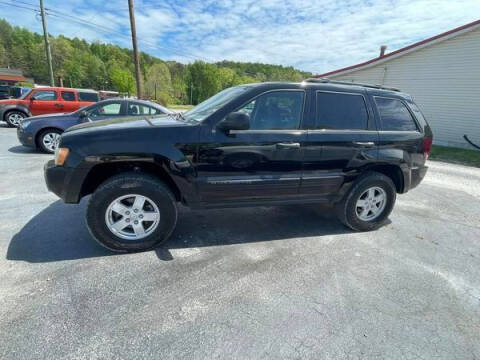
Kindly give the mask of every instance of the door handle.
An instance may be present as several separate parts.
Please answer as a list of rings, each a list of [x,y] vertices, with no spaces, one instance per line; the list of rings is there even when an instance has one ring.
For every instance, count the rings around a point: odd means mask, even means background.
[[[57,103],[56,102],[55,107],[58,107],[61,108],[65,106],[62,104]]]
[[[354,141],[353,143],[356,145],[365,146],[370,147],[375,145],[375,142],[360,142]]]
[[[300,143],[277,143],[276,146],[278,148],[292,149],[296,148],[300,148]]]

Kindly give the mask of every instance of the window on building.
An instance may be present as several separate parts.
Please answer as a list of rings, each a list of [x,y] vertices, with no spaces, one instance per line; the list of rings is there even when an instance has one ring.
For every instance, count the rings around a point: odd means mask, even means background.
[[[365,102],[363,96],[359,94],[328,92],[317,92],[316,99],[316,105],[317,107],[315,129],[322,129],[349,130],[363,130],[367,129],[368,121],[368,114]]]
[[[418,130],[412,115],[403,102],[398,99],[379,97],[375,97],[375,100],[380,117],[382,130],[389,131],[416,131]]]

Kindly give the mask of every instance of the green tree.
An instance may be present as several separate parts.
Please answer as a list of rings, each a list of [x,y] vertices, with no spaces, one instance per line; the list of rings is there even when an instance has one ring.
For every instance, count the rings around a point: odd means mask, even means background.
[[[247,63],[224,61],[213,64],[198,61],[188,66],[174,61],[164,61],[148,54],[140,52],[141,69],[144,79],[146,95],[154,96],[155,81],[157,85],[157,98],[164,103],[189,103],[192,94],[194,104],[202,101],[225,88],[247,83],[269,81],[299,81],[312,75],[310,73],[302,72],[290,67],[258,63]],[[61,35],[57,37],[50,36],[55,79],[62,75],[65,86],[86,87],[97,89],[117,90],[131,94],[135,92],[134,68],[132,51],[115,45],[98,42],[89,43],[82,39],[76,38],[71,39]],[[44,44],[42,35],[20,27],[12,26],[5,20],[0,19],[0,66],[8,66],[22,69],[25,76],[34,78],[36,83],[47,84],[49,80]]]
[[[144,90],[146,95],[152,98],[156,97],[155,96],[155,89],[157,89],[157,98],[160,91],[166,94],[173,95],[173,90],[170,71],[167,65],[163,63],[158,63],[151,66],[147,71],[146,80],[144,84]]]
[[[211,64],[200,61],[196,61],[188,67],[187,83],[192,87],[192,96],[193,104],[197,104],[212,96],[221,90],[221,83],[218,68],[215,64]]]
[[[135,79],[131,71],[123,69],[118,67],[115,67],[110,70],[110,80],[113,85],[117,91],[130,95],[135,93],[136,84]]]

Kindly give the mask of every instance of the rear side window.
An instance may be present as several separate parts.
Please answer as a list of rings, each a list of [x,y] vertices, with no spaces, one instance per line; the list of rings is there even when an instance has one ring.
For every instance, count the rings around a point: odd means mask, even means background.
[[[91,102],[96,102],[100,99],[99,98],[97,93],[89,92],[79,92],[79,99],[80,101]]]
[[[375,100],[380,117],[381,121],[382,130],[389,131],[416,131],[418,130],[414,120],[411,114],[403,102],[397,99],[379,97],[375,97]]]
[[[367,129],[368,121],[368,114],[365,102],[363,96],[359,94],[354,94],[327,92],[317,92],[316,99],[317,112],[316,117],[315,129],[355,130],[363,130]]]
[[[137,115],[153,115],[159,113],[161,113],[161,111],[157,111],[157,109],[152,108],[152,107],[140,104],[130,103],[128,109],[128,115],[136,116]]]
[[[63,100],[66,101],[75,101],[75,96],[74,92],[66,91],[62,91],[61,94]]]

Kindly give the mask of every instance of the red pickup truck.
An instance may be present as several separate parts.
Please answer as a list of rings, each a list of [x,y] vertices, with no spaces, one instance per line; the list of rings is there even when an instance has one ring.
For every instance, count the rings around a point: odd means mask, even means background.
[[[67,113],[75,111],[84,106],[89,105],[99,100],[98,93],[93,90],[75,89],[69,88],[44,87],[33,89],[29,92],[18,99],[12,99],[0,100],[0,119],[6,122],[10,127],[17,127],[22,119],[31,116],[55,113]]]

